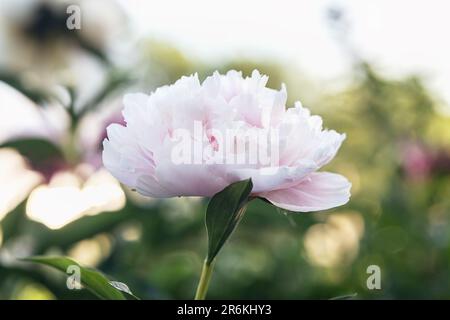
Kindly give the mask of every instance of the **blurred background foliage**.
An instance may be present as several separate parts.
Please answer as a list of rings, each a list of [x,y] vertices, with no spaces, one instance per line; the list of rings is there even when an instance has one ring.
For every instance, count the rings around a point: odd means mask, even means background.
[[[128,33],[126,19],[117,8],[97,17],[97,22],[72,33],[67,31],[59,2],[45,1],[28,8],[28,14],[21,18],[3,13],[3,47],[7,47],[0,62],[0,106],[1,112],[0,131],[0,299],[85,299],[94,298],[87,290],[73,291],[66,289],[64,274],[18,261],[17,257],[54,254],[68,255],[84,265],[95,267],[114,279],[126,283],[138,297],[150,299],[192,298],[206,250],[206,234],[204,225],[205,199],[183,198],[160,200],[143,198],[121,186],[101,168],[100,155],[105,128],[109,123],[122,121],[120,114],[122,92],[142,90],[149,92],[158,86],[171,83],[181,76],[197,72],[202,79],[213,71],[241,70],[248,75],[255,68],[270,76],[269,87],[279,88],[283,82],[288,86],[290,104],[299,99],[314,112],[324,117],[325,126],[347,134],[347,138],[336,159],[325,169],[343,174],[353,182],[352,198],[348,205],[323,213],[293,214],[280,211],[261,201],[252,203],[240,226],[220,255],[208,298],[247,298],[278,299],[327,298],[356,293],[356,298],[448,298],[450,294],[450,119],[438,111],[442,102],[425,88],[421,77],[387,78],[379,74],[375,67],[353,54],[353,75],[335,90],[322,90],[319,84],[283,62],[263,59],[236,59],[212,65],[187,56],[171,44],[150,38],[142,39],[130,47],[115,48],[113,34]],[[382,290],[367,290],[367,268],[370,264],[380,266],[382,274]],[[28,99],[15,98],[20,91]],[[82,9],[90,2],[81,0]]]

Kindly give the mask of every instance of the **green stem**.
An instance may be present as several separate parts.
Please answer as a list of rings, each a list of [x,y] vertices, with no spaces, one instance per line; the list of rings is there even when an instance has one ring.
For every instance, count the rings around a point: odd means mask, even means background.
[[[206,260],[205,260],[203,265],[200,279],[198,285],[195,297],[195,300],[205,300],[206,295],[208,290],[209,284],[212,274],[215,262],[214,258],[210,263]]]

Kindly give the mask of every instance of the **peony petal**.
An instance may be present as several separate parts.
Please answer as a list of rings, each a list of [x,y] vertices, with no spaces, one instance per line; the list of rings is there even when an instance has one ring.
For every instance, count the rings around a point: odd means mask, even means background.
[[[311,174],[300,183],[287,189],[277,190],[258,195],[266,199],[276,206],[288,210],[298,212],[305,212],[325,210],[342,205],[349,201],[351,184],[345,177],[337,174],[325,172],[316,172]]]
[[[140,121],[148,114],[149,96],[145,94],[141,93],[132,93],[130,94],[126,94],[123,99],[124,108],[123,112],[123,116],[127,124],[133,124]]]
[[[296,167],[289,167],[285,166],[279,167],[269,167],[257,169],[246,168],[244,169],[234,169],[231,174],[235,177],[234,180],[238,181],[250,178],[252,178],[253,186],[253,193],[259,193],[273,190],[284,189],[296,183],[317,169],[317,166],[312,162],[305,162]]]
[[[145,196],[157,198],[164,198],[173,197],[177,195],[163,187],[156,179],[154,176],[148,175],[142,175],[138,177],[136,184],[136,191]]]

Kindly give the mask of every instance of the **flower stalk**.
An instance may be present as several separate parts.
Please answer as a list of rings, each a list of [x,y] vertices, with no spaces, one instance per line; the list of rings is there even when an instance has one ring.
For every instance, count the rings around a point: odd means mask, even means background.
[[[203,264],[202,270],[200,278],[195,296],[195,300],[205,300],[207,292],[209,287],[209,283],[212,275],[215,263],[215,259],[213,259],[210,263],[206,258]]]

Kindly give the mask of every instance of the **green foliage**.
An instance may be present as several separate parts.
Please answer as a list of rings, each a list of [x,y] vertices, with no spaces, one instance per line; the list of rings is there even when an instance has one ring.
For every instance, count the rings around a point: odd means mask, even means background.
[[[18,151],[22,155],[28,159],[31,163],[38,166],[42,163],[47,161],[50,159],[56,159],[60,160],[63,158],[63,154],[59,147],[47,140],[36,138],[28,138],[26,139],[18,139],[6,142],[0,145],[0,148],[12,148]]]
[[[126,299],[123,292],[132,295],[127,286],[121,283],[109,281],[103,274],[93,269],[80,266],[79,264],[70,258],[57,256],[36,256],[23,259],[23,261],[28,261],[49,266],[65,273],[67,272],[69,267],[74,266],[78,267],[80,271],[80,278],[82,285],[94,294],[101,299],[112,300],[124,300]]]
[[[253,185],[251,179],[244,180],[234,183],[228,186],[223,190],[212,197],[208,205],[205,218],[208,236],[208,246],[207,263],[211,263],[239,223],[245,213],[246,207]]]

